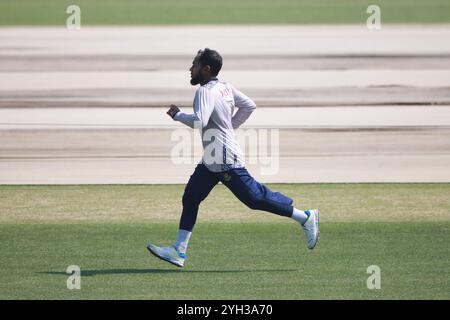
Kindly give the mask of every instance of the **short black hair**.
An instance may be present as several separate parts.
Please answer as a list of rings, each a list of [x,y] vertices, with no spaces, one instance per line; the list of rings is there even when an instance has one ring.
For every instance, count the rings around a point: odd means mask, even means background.
[[[208,48],[204,48],[206,49],[200,50],[198,52],[199,56],[199,60],[198,60],[201,66],[204,66],[209,65],[213,76],[217,76],[217,75],[220,71],[222,67],[222,58],[220,54],[216,51]]]

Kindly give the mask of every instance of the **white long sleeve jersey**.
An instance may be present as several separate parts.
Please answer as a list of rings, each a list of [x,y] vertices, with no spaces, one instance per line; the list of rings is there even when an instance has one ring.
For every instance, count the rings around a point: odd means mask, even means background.
[[[209,170],[213,172],[221,172],[229,170],[233,168],[240,168],[245,166],[243,154],[235,135],[234,129],[236,129],[242,125],[256,108],[256,104],[248,97],[228,83],[220,81],[216,78],[214,78],[206,84],[201,86],[196,92],[193,105],[194,113],[190,114],[179,112],[175,115],[174,119],[181,122],[190,127],[200,129],[203,147],[203,154],[202,161]],[[234,114],[235,107],[238,109]]]

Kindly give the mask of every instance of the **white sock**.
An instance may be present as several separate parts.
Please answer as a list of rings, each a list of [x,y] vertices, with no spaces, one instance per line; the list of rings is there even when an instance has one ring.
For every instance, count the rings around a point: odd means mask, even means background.
[[[293,210],[293,212],[291,218],[297,221],[301,224],[303,225],[305,223],[309,216],[303,211],[298,209],[294,207]]]
[[[192,233],[192,232],[187,231],[182,229],[179,229],[177,239],[175,245],[176,246],[178,251],[182,253],[186,253],[186,252],[188,245],[189,240]]]

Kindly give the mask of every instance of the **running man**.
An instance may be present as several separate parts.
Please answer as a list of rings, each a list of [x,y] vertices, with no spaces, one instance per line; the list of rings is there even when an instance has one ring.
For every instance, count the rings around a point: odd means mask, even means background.
[[[303,211],[294,207],[292,199],[278,192],[274,192],[264,185],[256,181],[245,168],[242,152],[235,137],[234,130],[240,127],[249,117],[256,107],[255,103],[248,97],[228,83],[219,80],[217,76],[222,66],[222,58],[217,51],[206,49],[198,51],[190,69],[191,75],[190,83],[194,86],[201,84],[195,95],[193,106],[194,114],[188,114],[181,112],[177,106],[171,105],[167,113],[173,120],[178,121],[192,128],[199,128],[201,133],[204,152],[201,161],[195,169],[186,186],[182,200],[183,208],[179,225],[178,238],[172,246],[162,247],[150,244],[146,247],[156,257],[180,267],[184,266],[189,240],[195,224],[200,204],[220,181],[241,201],[251,209],[266,211],[282,216],[291,218],[300,224],[306,235],[308,249],[312,249],[316,246],[319,235],[319,214],[317,209]],[[236,114],[233,108],[237,108]]]

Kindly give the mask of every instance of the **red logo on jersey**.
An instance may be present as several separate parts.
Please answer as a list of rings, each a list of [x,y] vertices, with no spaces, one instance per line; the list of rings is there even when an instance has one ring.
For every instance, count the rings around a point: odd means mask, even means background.
[[[229,95],[229,93],[228,89],[222,89],[224,90],[220,90],[220,92],[223,98],[224,97],[225,97]]]

